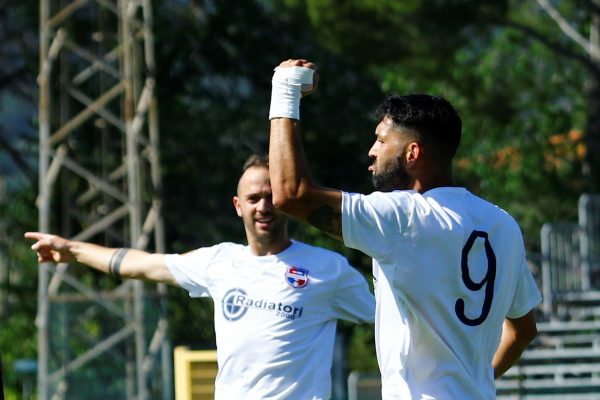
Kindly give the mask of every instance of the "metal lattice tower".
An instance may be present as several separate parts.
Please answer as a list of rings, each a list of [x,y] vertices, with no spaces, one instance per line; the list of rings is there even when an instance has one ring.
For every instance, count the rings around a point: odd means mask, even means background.
[[[39,148],[39,229],[75,239],[116,247],[130,247],[164,253],[164,239],[161,215],[157,107],[155,92],[151,0],[40,0]],[[40,400],[57,399],[172,399],[172,357],[168,340],[164,302],[167,287],[135,281],[119,281],[82,266],[43,264],[39,267],[38,306],[38,396]]]

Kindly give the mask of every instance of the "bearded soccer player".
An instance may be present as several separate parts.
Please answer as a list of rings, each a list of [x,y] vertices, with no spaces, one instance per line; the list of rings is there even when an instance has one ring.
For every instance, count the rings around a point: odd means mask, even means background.
[[[150,254],[136,249],[112,249],[88,243],[72,241],[53,235],[34,232],[25,233],[25,237],[36,240],[31,249],[37,252],[39,262],[79,262],[103,272],[122,277],[167,283],[187,290],[191,297],[211,296],[215,305],[214,319],[217,345],[218,371],[215,386],[215,400],[245,399],[318,400],[331,398],[331,370],[336,323],[338,319],[358,322],[373,322],[375,303],[365,279],[340,254],[292,240],[288,237],[286,217],[273,207],[267,157],[252,156],[246,163],[233,200],[237,215],[243,219],[248,245],[224,243],[198,249],[185,254]]]
[[[382,379],[382,399],[432,399],[455,400],[496,398],[494,380],[516,362],[527,345],[537,333],[533,310],[542,300],[526,261],[524,245],[520,228],[511,216],[500,208],[456,185],[453,178],[452,162],[460,141],[462,121],[456,111],[444,98],[427,95],[388,96],[378,110],[378,124],[374,131],[375,141],[368,154],[373,163],[369,168],[376,191],[368,196],[319,187],[312,182],[304,155],[300,133],[299,106],[301,97],[314,91],[317,84],[314,64],[302,59],[281,62],[273,74],[270,116],[270,169],[274,205],[281,210],[342,240],[349,247],[357,249],[372,257],[376,299],[376,348]]]

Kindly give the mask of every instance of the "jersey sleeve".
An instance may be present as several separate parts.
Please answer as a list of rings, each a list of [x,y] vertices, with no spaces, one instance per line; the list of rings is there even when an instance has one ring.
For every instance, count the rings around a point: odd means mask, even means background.
[[[367,196],[361,194],[344,192],[342,202],[342,229],[343,239],[346,246],[357,249],[374,258],[378,259],[383,257],[392,251],[408,221],[400,196],[393,197],[388,193],[376,192]]]
[[[357,270],[350,266],[343,257],[340,262],[341,266],[336,282],[335,289],[333,293],[332,309],[334,318],[346,320],[352,322],[364,322],[373,323],[375,315],[375,301],[374,297],[370,291],[366,280]]]
[[[521,264],[520,273],[517,283],[515,294],[509,310],[507,314],[507,318],[518,318],[525,315],[541,302],[542,298],[539,290],[531,272],[528,267],[524,257]]]
[[[207,271],[211,263],[218,251],[218,246],[212,246],[198,249],[184,254],[167,254],[165,257],[166,264],[180,286],[187,290],[191,297],[206,297],[210,296],[208,289],[209,287],[209,281]]]

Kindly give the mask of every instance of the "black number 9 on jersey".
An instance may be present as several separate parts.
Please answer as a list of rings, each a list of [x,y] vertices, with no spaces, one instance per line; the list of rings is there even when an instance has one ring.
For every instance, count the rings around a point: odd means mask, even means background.
[[[465,301],[461,298],[457,299],[455,306],[455,311],[459,319],[465,324],[471,326],[476,326],[482,324],[487,317],[491,308],[494,292],[494,285],[496,274],[496,258],[488,237],[488,233],[474,230],[471,234],[462,250],[461,263],[461,271],[462,279],[466,287],[472,291],[480,291],[485,285],[485,295],[480,315],[476,318],[472,319],[465,315]],[[468,257],[477,238],[483,238],[485,251],[487,260],[487,270],[483,279],[479,282],[474,282],[471,277],[468,262]]]

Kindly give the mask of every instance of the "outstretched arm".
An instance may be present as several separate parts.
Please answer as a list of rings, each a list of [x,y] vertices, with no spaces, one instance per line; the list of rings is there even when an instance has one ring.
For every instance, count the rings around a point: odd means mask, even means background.
[[[300,123],[298,118],[300,97],[316,90],[317,82],[316,73],[315,78],[305,91],[306,84],[294,83],[295,76],[289,77],[292,68],[297,67],[314,70],[314,64],[304,60],[288,60],[281,63],[273,78],[273,88],[270,118],[269,170],[273,196],[273,204],[284,212],[325,232],[339,239],[342,237],[341,213],[342,193],[337,190],[323,188],[316,185],[311,180],[302,144],[300,133]]]
[[[501,340],[498,348],[494,356],[492,363],[494,370],[494,377],[497,379],[513,365],[517,362],[528,344],[534,339],[537,333],[536,324],[532,310],[524,316],[514,319],[509,318],[505,319],[503,326]]]
[[[52,262],[61,263],[78,262],[105,273],[119,277],[145,280],[165,283],[175,286],[179,286],[166,265],[164,254],[151,254],[140,250],[123,248],[115,249],[84,242],[68,240],[59,236],[37,232],[27,232],[24,237],[36,241],[31,247],[37,254],[39,262]]]

